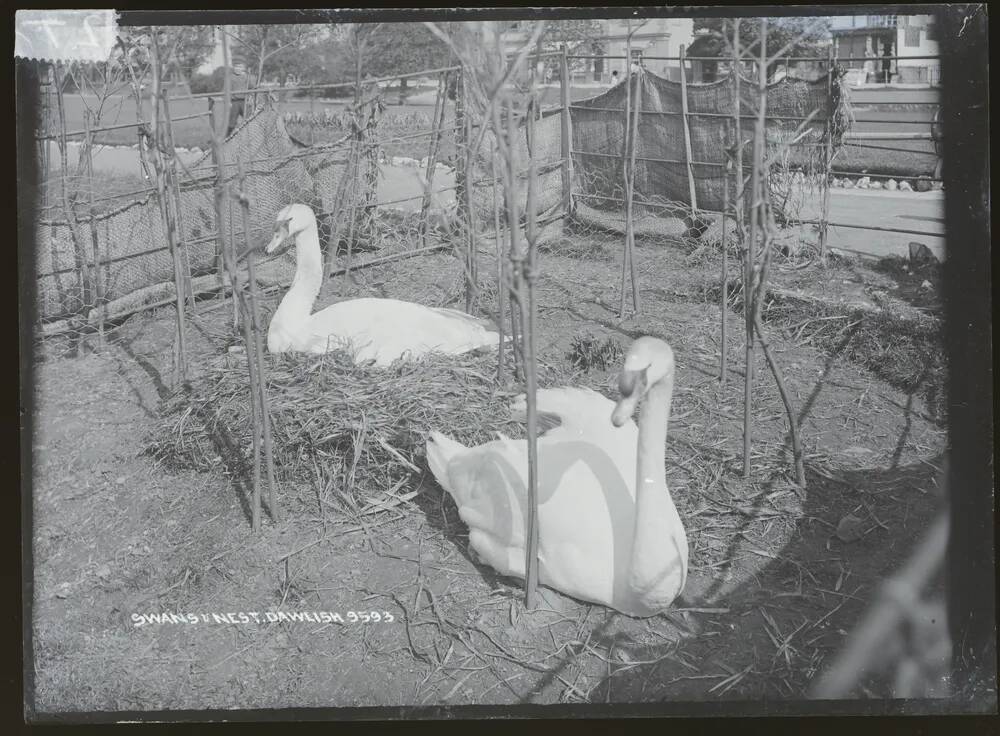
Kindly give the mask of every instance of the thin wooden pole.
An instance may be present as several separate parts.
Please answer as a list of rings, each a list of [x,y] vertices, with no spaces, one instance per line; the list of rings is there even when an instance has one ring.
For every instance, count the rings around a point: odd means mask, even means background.
[[[802,489],[806,489],[806,479],[803,456],[796,413],[793,409],[790,396],[786,389],[782,373],[779,366],[771,354],[762,326],[761,313],[767,294],[767,282],[773,247],[773,235],[777,230],[770,202],[765,202],[761,207],[762,228],[764,235],[764,252],[758,285],[754,298],[753,326],[767,362],[775,379],[776,385],[787,415],[797,482]]]
[[[685,47],[682,43],[679,49],[681,88],[682,115],[685,150],[685,157],[692,219],[696,217],[697,211],[697,201],[693,167],[693,161],[688,113],[688,101],[685,56]]]
[[[497,145],[491,158],[492,188],[493,205],[497,279],[497,291],[498,309],[497,324],[499,336],[498,353],[497,380],[502,383],[505,358],[504,319],[506,307],[506,294],[507,290],[501,234],[501,226],[497,185],[496,157],[500,155]]]
[[[355,228],[358,224],[359,214],[359,204],[361,196],[357,189],[358,184],[361,177],[361,160],[363,153],[363,136],[361,122],[362,113],[359,106],[351,109],[351,118],[354,131],[349,158],[351,163],[347,180],[347,186],[350,190],[350,206],[348,218],[346,243],[347,247],[345,266],[348,276],[353,262],[353,248],[355,236]]]
[[[820,260],[822,265],[826,265],[828,246],[828,228],[830,201],[830,180],[832,164],[832,145],[834,116],[835,112],[833,102],[833,50],[831,46],[828,50],[827,65],[828,78],[827,91],[827,100],[828,114],[825,128],[824,145],[824,161],[822,185],[822,211],[819,237],[820,243]]]
[[[572,148],[572,122],[570,109],[571,95],[571,90],[569,74],[568,47],[564,42],[561,49],[560,64],[560,87],[562,110],[561,114],[562,130],[561,148],[562,162],[562,180],[563,212],[568,219],[572,213],[572,183],[573,169],[571,152]]]
[[[425,187],[421,210],[420,220],[421,238],[422,247],[426,247],[427,229],[427,222],[433,194],[433,183],[436,166],[436,159],[442,135],[443,122],[447,99],[446,94],[449,73],[445,72],[439,81],[438,91],[435,101],[434,117],[432,121],[434,128],[434,133],[431,137],[425,175]]]
[[[66,305],[76,313],[91,302],[89,295],[90,291],[86,270],[86,258],[82,236],[74,210],[75,198],[69,195],[70,181],[66,135],[66,124],[63,91],[63,76],[57,63],[52,68],[52,82],[54,87],[60,124],[58,142],[60,157],[60,197],[63,213],[69,227],[74,249],[74,263],[78,292],[79,305]],[[79,355],[83,349],[83,344],[77,335],[76,346]]]
[[[639,309],[639,297],[637,285],[637,276],[635,268],[633,207],[635,162],[641,93],[640,88],[640,72],[632,74],[630,65],[627,69],[627,76],[625,116],[625,144],[622,155],[622,169],[625,193],[625,239],[622,272],[619,317],[624,318],[628,278],[631,274],[633,310],[638,313]],[[626,41],[626,51],[629,58],[631,49],[631,23],[627,21],[629,31]],[[631,94],[633,83],[636,89],[635,95]]]
[[[525,358],[523,346],[523,336],[525,327],[522,304],[523,282],[523,257],[519,242],[520,216],[519,210],[520,196],[516,117],[513,102],[509,97],[505,100],[506,114],[506,162],[507,169],[505,193],[510,247],[509,254],[512,286],[510,294],[511,300],[512,341],[516,349],[516,366],[518,377],[525,381]]]
[[[178,245],[183,263],[182,268],[182,273],[184,281],[184,289],[189,308],[194,311],[195,301],[191,280],[191,265],[188,250],[180,247],[183,243],[185,236],[183,224],[183,209],[177,172],[176,155],[169,104],[169,95],[168,90],[164,88],[161,93],[164,116],[164,123],[163,130],[165,135],[166,149],[169,155],[168,178],[169,186],[173,201],[174,218],[176,226]]]
[[[211,142],[217,167],[214,197],[217,225],[216,232],[219,243],[218,251],[222,254],[223,263],[231,285],[235,313],[239,314],[244,298],[239,285],[235,250],[225,212],[229,189],[225,178],[223,145],[231,98],[228,45],[224,26],[222,35],[222,49],[224,77],[221,115],[213,120]],[[251,388],[251,399],[253,410],[254,434],[254,468],[251,504],[251,525],[254,532],[260,529],[260,449],[258,432],[261,420],[256,382],[257,376],[256,363],[252,354],[254,344],[251,333],[252,325],[250,319],[243,319],[242,324]]]
[[[185,282],[181,257],[177,243],[177,234],[173,211],[169,201],[168,174],[163,152],[166,142],[160,123],[161,101],[161,63],[158,46],[158,28],[153,26],[150,33],[151,101],[150,129],[157,190],[157,197],[166,230],[167,239],[174,270],[174,284],[176,296],[176,320],[175,383],[185,382],[187,378],[185,296]]]
[[[86,166],[88,184],[89,226],[93,257],[92,280],[94,287],[95,306],[98,316],[98,332],[100,341],[104,342],[104,329],[105,325],[104,308],[104,287],[101,271],[99,240],[96,224],[96,212],[94,204],[93,161],[92,151],[93,141],[91,133],[91,110],[84,110],[84,122],[86,133],[85,144],[81,153],[85,150],[87,159]]]
[[[721,234],[722,262],[720,308],[721,331],[720,368],[720,381],[722,388],[726,388],[727,376],[727,354],[728,350],[727,335],[728,289],[728,247],[726,227],[727,223],[727,215],[729,207],[729,191],[730,179],[728,165],[724,172],[723,205],[721,219]]]
[[[252,348],[256,371],[251,368],[251,376],[256,375],[257,401],[259,405],[260,429],[267,480],[266,502],[273,520],[277,522],[281,522],[281,513],[275,497],[276,492],[271,431],[271,423],[265,363],[263,338],[264,330],[260,317],[255,265],[252,257],[247,257],[248,279],[249,317],[246,339],[248,349]],[[250,203],[245,191],[245,173],[242,160],[237,158],[241,208],[244,240],[244,248],[249,250],[249,209]],[[255,468],[255,482],[259,488],[260,475],[258,458]],[[258,499],[257,510],[259,515],[259,491],[254,491]],[[255,448],[256,455],[259,459],[259,448]]]
[[[745,182],[743,174],[743,141],[744,137],[741,110],[740,38],[739,19],[734,19],[733,24],[734,28],[732,69],[734,89],[733,106],[733,115],[735,135],[735,195],[734,220],[738,241],[742,243],[745,239],[744,225],[745,219]]]
[[[511,191],[516,185],[516,178],[512,177],[511,171],[516,172],[516,168],[510,168],[516,164],[516,150],[511,153],[514,148],[513,138],[508,137],[507,128],[513,126],[514,112],[510,100],[504,98],[502,113],[499,105],[492,105],[493,126],[498,151],[503,164],[504,198],[508,229],[516,232],[508,233],[510,245],[510,263],[500,265],[498,269],[503,283],[502,287],[510,297],[509,315],[514,379],[523,377],[523,355],[521,350],[519,317],[520,309],[515,307],[517,287],[516,279],[518,275],[513,266],[513,256],[515,252],[516,234],[519,225],[516,207],[511,205]],[[514,159],[514,164],[509,163]]]
[[[524,288],[522,302],[523,323],[525,327],[524,348],[527,435],[528,453],[528,491],[529,511],[526,538],[526,606],[529,610],[535,607],[535,592],[538,582],[538,550],[539,540],[538,517],[537,374],[536,358],[537,350],[536,310],[534,289],[537,248],[536,213],[536,181],[537,169],[534,148],[528,150],[529,160],[527,188],[526,215],[527,260],[523,275]],[[534,112],[527,116],[526,124],[528,140],[534,142]],[[530,98],[533,107],[537,105],[536,86],[533,80]]]
[[[626,209],[625,220],[625,237],[624,241],[619,312],[619,318],[624,318],[626,308],[627,270],[631,264],[631,250],[629,246],[630,222],[629,212],[631,199],[628,183],[628,162],[631,140],[631,125],[632,87],[635,75],[631,74],[630,59],[630,44],[631,40],[630,21],[626,19],[626,25],[628,32],[626,39],[626,54],[624,74],[626,83],[625,118],[623,133],[622,163],[623,185]]]
[[[628,175],[628,196],[626,204],[626,227],[627,247],[629,254],[629,269],[632,291],[633,311],[637,314],[640,310],[640,301],[636,263],[634,228],[634,201],[637,151],[639,138],[639,125],[642,102],[642,77],[640,72],[636,77],[636,88],[633,103],[633,116],[632,120]]]
[[[767,21],[762,18],[760,22],[760,61],[757,66],[758,82],[757,121],[754,132],[750,221],[750,232],[747,244],[747,258],[744,276],[744,302],[746,322],[746,349],[744,418],[743,477],[749,478],[751,469],[752,401],[755,361],[754,328],[753,318],[755,313],[754,269],[756,258],[756,239],[758,230],[763,172],[761,170],[764,156],[763,143],[766,132],[766,49]]]
[[[472,150],[473,130],[471,115],[472,111],[472,99],[468,86],[467,73],[463,71],[461,75],[461,89],[460,93],[462,120],[461,128],[464,147],[464,179],[462,188],[464,216],[466,229],[466,255],[467,259],[466,278],[466,311],[471,314],[475,309],[478,292],[478,254],[475,240],[474,223],[472,207],[472,170],[474,157],[477,152]]]

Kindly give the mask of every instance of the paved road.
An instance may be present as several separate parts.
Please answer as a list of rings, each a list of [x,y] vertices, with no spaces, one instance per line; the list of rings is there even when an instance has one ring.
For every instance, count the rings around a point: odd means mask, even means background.
[[[897,228],[928,234],[895,233],[831,226],[829,230],[829,246],[882,257],[894,254],[907,255],[909,242],[924,242],[942,261],[945,255],[944,191],[894,193],[882,191],[846,190],[832,189],[829,222],[851,225],[868,225],[885,228]],[[819,219],[820,204],[817,197],[803,209],[803,218]]]

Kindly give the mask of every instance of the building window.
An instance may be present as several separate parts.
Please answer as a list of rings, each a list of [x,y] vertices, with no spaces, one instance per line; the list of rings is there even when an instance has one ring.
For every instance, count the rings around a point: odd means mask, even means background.
[[[907,27],[904,32],[904,45],[909,48],[915,48],[920,46],[920,29],[915,27]]]
[[[936,25],[932,22],[927,25],[925,29],[925,39],[928,41],[937,41]]]

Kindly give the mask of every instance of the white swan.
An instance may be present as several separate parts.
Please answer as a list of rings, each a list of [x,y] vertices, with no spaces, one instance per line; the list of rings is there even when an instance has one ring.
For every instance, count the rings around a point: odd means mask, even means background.
[[[400,357],[414,357],[434,351],[456,354],[498,344],[499,336],[488,322],[453,309],[435,308],[395,299],[361,298],[339,302],[312,314],[313,305],[322,285],[323,265],[316,219],[311,207],[301,204],[290,204],[277,214],[273,237],[264,250],[273,255],[285,241],[294,238],[297,265],[294,280],[271,320],[267,338],[268,351],[274,353],[294,352],[325,353],[348,342],[355,348],[355,358],[359,363],[372,360],[379,366],[387,366]]]
[[[539,437],[539,582],[579,599],[602,604],[633,616],[644,617],[663,612],[683,590],[687,577],[688,547],[685,531],[666,484],[664,452],[674,376],[674,360],[671,348],[659,338],[639,337],[628,350],[619,381],[622,397],[617,404],[588,389],[538,390],[538,411],[557,415],[562,425]],[[527,507],[527,446],[525,441],[502,438],[478,447],[466,447],[434,431],[427,443],[428,464],[438,483],[455,499],[461,518],[470,527],[470,545],[482,559],[501,574],[524,578]],[[644,395],[638,427],[629,418]],[[516,413],[523,414],[523,397],[514,408]]]

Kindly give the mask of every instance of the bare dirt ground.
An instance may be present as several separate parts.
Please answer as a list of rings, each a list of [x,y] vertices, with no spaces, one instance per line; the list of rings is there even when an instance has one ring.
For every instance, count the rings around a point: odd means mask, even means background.
[[[292,504],[284,520],[251,534],[244,480],[222,465],[207,474],[157,464],[145,451],[161,430],[160,401],[169,395],[172,311],[132,318],[103,346],[69,358],[51,341],[38,368],[34,477],[34,708],[44,712],[333,706],[594,703],[801,698],[867,607],[882,577],[898,567],[940,506],[937,476],[946,442],[946,429],[925,419],[919,396],[909,395],[849,360],[776,325],[769,339],[801,417],[808,472],[806,491],[792,485],[784,413],[763,359],[758,356],[753,478],[742,480],[742,317],[730,310],[730,379],[724,390],[718,384],[720,310],[709,288],[718,282],[713,259],[688,264],[679,247],[638,246],[643,312],[622,321],[617,316],[620,249],[595,241],[575,257],[543,253],[538,287],[541,361],[566,366],[573,337],[615,338],[625,344],[640,333],[665,337],[677,354],[678,378],[666,458],[670,489],[687,527],[691,550],[689,583],[673,613],[642,621],[554,596],[544,612],[526,613],[517,581],[502,579],[470,560],[467,533],[449,499],[425,474],[414,483],[415,498],[357,523]],[[436,305],[460,305],[462,268],[456,258],[442,254],[372,268],[327,284],[318,304],[360,294],[390,295]],[[232,344],[229,307],[203,301],[191,335],[194,366]],[[265,612],[338,612],[344,621],[265,621]],[[577,374],[577,381],[610,392],[614,367]],[[135,624],[134,614],[192,614],[195,622]],[[837,526],[850,513],[860,521],[853,542],[837,537]],[[825,277],[864,282],[857,269],[832,265]],[[883,681],[864,682],[860,696],[887,697]],[[378,612],[381,622],[351,621],[349,612]],[[215,623],[212,614],[237,613],[237,623]],[[238,623],[240,613],[257,612],[260,622]],[[310,493],[309,489],[282,488],[283,497]]]

